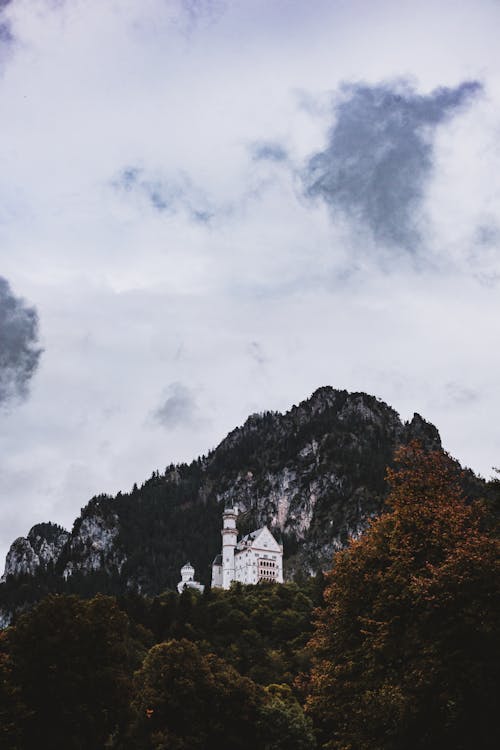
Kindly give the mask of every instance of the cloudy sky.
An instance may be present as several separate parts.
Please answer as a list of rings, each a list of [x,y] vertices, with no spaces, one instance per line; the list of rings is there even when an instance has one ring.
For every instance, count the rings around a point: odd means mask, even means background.
[[[212,448],[250,413],[270,409],[285,410],[321,385],[365,391],[386,400],[407,420],[416,410],[438,426],[446,449],[487,478],[500,462],[500,345],[500,2],[496,0],[146,0],[0,0],[0,560],[14,537],[26,533],[34,523],[50,519],[68,526],[93,493],[124,491],[172,461],[188,460]]]

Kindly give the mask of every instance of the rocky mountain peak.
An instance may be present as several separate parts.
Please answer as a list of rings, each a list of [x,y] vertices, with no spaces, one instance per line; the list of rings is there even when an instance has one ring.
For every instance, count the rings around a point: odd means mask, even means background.
[[[417,440],[423,444],[429,450],[442,448],[441,440],[439,432],[435,426],[423,418],[418,413],[414,413],[413,419],[405,424],[405,442],[409,442],[412,440]]]
[[[330,386],[322,386],[314,391],[312,395],[307,399],[303,401],[297,406],[292,407],[289,413],[297,412],[304,415],[319,414],[323,413],[328,410],[335,407],[344,392],[336,389]]]
[[[10,575],[17,576],[21,574],[33,575],[40,569],[46,569],[50,563],[55,564],[71,535],[65,529],[57,524],[48,522],[34,525],[25,537],[19,537],[12,544],[7,555],[3,580]]]

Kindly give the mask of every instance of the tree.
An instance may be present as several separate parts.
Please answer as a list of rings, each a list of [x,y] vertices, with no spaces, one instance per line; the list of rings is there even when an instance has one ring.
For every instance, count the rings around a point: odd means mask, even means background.
[[[338,750],[448,750],[491,749],[500,745],[496,698],[499,670],[498,637],[499,541],[481,503],[467,503],[462,493],[460,466],[442,451],[426,452],[415,442],[397,452],[395,468],[388,472],[389,484],[388,511],[372,523],[363,535],[335,557],[333,571],[328,575],[324,609],[320,611],[311,643],[315,663],[307,686],[306,710],[315,722],[322,747]]]
[[[142,750],[203,750],[209,747],[216,747],[220,750],[245,750],[255,746],[258,709],[261,701],[257,687],[250,679],[243,677],[231,666],[213,654],[204,654],[195,643],[183,639],[170,641],[156,645],[148,652],[141,669],[136,673],[133,706],[135,718],[131,731],[131,743]]]
[[[260,750],[314,750],[316,746],[311,720],[307,717],[298,701],[293,695],[291,689],[288,685],[279,685],[271,684],[264,689],[266,699],[259,712],[259,727],[262,744],[259,745]]]
[[[130,674],[135,663],[135,654],[130,640],[128,619],[118,608],[114,599],[100,595],[91,600],[83,601],[74,596],[50,596],[29,612],[19,618],[15,626],[8,629],[6,636],[11,682],[28,712],[23,723],[23,750],[45,747],[54,750],[87,750],[92,747],[102,747],[110,734],[124,725],[127,719],[130,691]]]
[[[21,750],[23,745],[22,728],[27,718],[27,711],[21,700],[19,687],[15,683],[12,677],[12,661],[7,649],[7,631],[1,631],[0,636],[0,750]]]

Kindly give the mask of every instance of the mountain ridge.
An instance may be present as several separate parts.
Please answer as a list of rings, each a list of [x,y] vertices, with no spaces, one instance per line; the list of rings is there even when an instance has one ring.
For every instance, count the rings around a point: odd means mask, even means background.
[[[70,533],[51,523],[35,525],[26,536],[15,539],[7,555],[6,567],[0,588],[0,607],[5,617],[38,597],[37,591],[68,591],[88,595],[98,592],[121,594],[133,591],[152,595],[175,587],[181,565],[190,558],[201,581],[209,584],[211,560],[219,551],[222,507],[228,502],[237,502],[241,510],[238,525],[241,534],[266,524],[283,541],[285,552],[285,575],[288,580],[299,574],[311,574],[330,566],[333,553],[344,546],[350,537],[359,535],[370,518],[381,511],[386,491],[385,472],[397,447],[417,438],[428,449],[442,449],[438,429],[415,412],[411,421],[403,423],[395,410],[376,396],[324,386],[283,414],[274,411],[250,415],[243,425],[232,430],[215,449],[191,462],[167,466],[163,475],[155,470],[140,488],[135,485],[131,492],[96,496],[83,508]]]

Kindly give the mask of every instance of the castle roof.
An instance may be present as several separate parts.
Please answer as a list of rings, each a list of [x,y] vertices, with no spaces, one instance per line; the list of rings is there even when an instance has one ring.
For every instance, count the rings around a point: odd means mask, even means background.
[[[222,565],[222,556],[223,555],[219,554],[214,558],[212,565]]]
[[[278,548],[282,549],[276,539],[270,531],[266,524],[265,526],[251,532],[243,537],[236,545],[236,553],[244,552],[244,550],[254,546],[258,549],[263,549],[268,547],[270,542],[272,546],[268,548],[274,550],[272,551],[278,551]],[[262,538],[262,541],[258,541]]]
[[[267,529],[267,526],[264,526],[260,528],[242,537],[242,538],[239,543],[239,544],[244,543],[250,543],[256,539],[261,533],[265,529]]]

